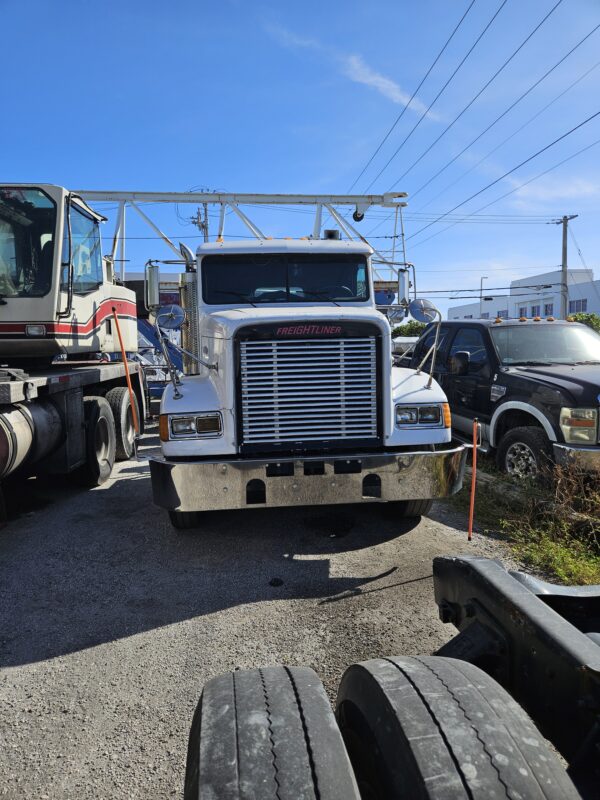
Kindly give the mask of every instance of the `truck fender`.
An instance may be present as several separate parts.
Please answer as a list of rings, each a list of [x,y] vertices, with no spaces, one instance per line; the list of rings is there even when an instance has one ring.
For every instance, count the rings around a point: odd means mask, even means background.
[[[503,403],[496,409],[490,421],[489,428],[489,438],[490,446],[496,447],[498,443],[496,440],[496,428],[501,416],[508,411],[513,410],[519,410],[527,413],[536,419],[540,424],[551,442],[557,442],[557,437],[551,423],[541,410],[525,402],[513,400]]]

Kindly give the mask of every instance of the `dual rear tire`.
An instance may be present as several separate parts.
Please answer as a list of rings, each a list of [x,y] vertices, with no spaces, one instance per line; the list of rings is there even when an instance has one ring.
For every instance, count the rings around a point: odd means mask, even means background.
[[[194,716],[189,742],[184,800],[271,798],[338,800],[392,800],[396,798],[431,800],[488,800],[511,797],[533,800],[573,800],[580,797],[555,753],[551,751],[527,715],[493,679],[472,664],[443,657],[399,658],[372,660],[350,667],[342,678],[337,699],[337,724],[318,676],[311,669],[280,667],[238,671],[215,678],[206,684]]]
[[[107,481],[111,474],[115,460],[126,460],[131,457],[134,451],[135,432],[129,392],[126,387],[115,387],[107,392],[105,397],[99,396],[84,397],[85,451],[85,463],[76,470],[76,478],[83,486],[90,487],[100,486]],[[134,401],[137,409],[137,401],[134,396]]]

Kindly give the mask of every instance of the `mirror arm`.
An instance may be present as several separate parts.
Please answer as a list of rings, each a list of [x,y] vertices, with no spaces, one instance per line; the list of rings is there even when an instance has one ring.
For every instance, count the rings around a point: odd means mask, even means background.
[[[166,362],[169,374],[174,390],[173,399],[181,399],[183,396],[178,387],[181,383],[177,375],[175,367],[171,359],[164,339],[164,335],[157,322],[154,325],[157,335],[163,356]]]
[[[438,319],[436,327],[436,333],[435,340],[433,345],[434,349],[432,356],[432,360],[428,382],[426,386],[427,390],[431,388],[435,366],[439,336],[442,320],[442,314],[436,309],[438,315]]]

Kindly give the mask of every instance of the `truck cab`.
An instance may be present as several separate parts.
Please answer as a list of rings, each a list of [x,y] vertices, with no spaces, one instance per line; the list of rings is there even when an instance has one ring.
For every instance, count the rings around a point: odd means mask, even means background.
[[[3,363],[19,364],[49,362],[57,355],[73,356],[101,352],[115,352],[119,346],[113,326],[113,307],[118,311],[127,351],[137,350],[135,307],[132,292],[115,283],[112,261],[102,257],[100,226],[104,218],[92,209],[76,194],[62,187],[46,184],[1,184],[0,189],[0,353]]]
[[[188,318],[182,330],[187,374],[163,393],[160,417],[161,456],[150,460],[155,503],[168,509],[176,528],[198,524],[198,512],[214,509],[363,502],[396,502],[400,514],[414,516],[425,512],[433,498],[451,494],[461,487],[465,449],[452,439],[445,392],[424,373],[392,366],[390,321],[376,308],[371,261],[374,250],[363,241],[307,238],[205,243],[198,248],[195,268],[181,276],[181,297]]]
[[[587,468],[600,469],[600,434],[598,424],[598,409],[600,401],[600,336],[589,328],[576,322],[541,318],[505,320],[504,319],[448,321],[441,324],[434,374],[449,398],[455,432],[459,436],[471,441],[474,419],[481,423],[482,449],[495,451],[498,465],[503,470],[520,477],[533,477],[551,461],[574,461]],[[411,356],[402,360],[405,365],[414,366],[421,362],[433,344],[435,331],[431,328],[424,331]]]

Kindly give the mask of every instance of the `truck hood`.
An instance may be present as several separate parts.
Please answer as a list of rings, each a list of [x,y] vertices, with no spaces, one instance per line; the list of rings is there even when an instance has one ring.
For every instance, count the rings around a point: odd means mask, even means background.
[[[309,325],[319,322],[333,323],[370,322],[378,326],[382,333],[389,335],[390,327],[386,318],[374,308],[361,306],[355,307],[327,305],[314,306],[293,305],[284,307],[248,308],[234,308],[215,311],[202,318],[202,336],[227,339],[232,338],[238,329],[251,325],[298,323]]]
[[[555,365],[512,367],[507,370],[508,374],[526,378],[538,384],[543,384],[572,397],[578,405],[595,407],[600,401],[600,365],[575,365],[557,364]]]

